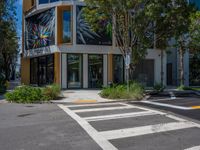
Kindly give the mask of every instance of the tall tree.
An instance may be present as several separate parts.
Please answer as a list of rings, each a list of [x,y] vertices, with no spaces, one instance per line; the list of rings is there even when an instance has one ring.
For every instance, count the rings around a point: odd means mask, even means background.
[[[85,8],[86,13],[85,17],[92,26],[93,30],[100,30],[103,28],[101,24],[102,20],[112,20],[107,28],[110,29],[113,34],[113,46],[119,48],[125,60],[130,54],[132,57],[131,70],[133,70],[138,62],[146,56],[147,50],[150,46],[149,44],[152,36],[149,30],[151,23],[148,18],[144,18],[143,10],[143,4],[141,0],[89,0],[85,0],[87,6],[89,6]]]
[[[173,23],[174,21],[173,28],[173,36],[175,39],[176,44],[174,46],[178,48],[179,56],[179,75],[180,85],[185,85],[184,68],[184,56],[187,50],[189,50],[190,41],[191,37],[190,38],[190,33],[189,29],[191,24],[191,15],[193,15],[196,11],[195,7],[192,5],[188,4],[188,1],[186,0],[174,0],[173,2],[173,6],[171,12],[173,14],[172,17]]]
[[[0,48],[0,61],[1,59],[0,68],[0,72],[4,74],[5,75],[7,80],[10,80],[11,72],[14,70],[11,68],[15,68],[17,58],[18,50],[18,41],[16,27],[16,15],[15,0],[3,0],[5,1],[0,1],[0,43],[1,47]]]

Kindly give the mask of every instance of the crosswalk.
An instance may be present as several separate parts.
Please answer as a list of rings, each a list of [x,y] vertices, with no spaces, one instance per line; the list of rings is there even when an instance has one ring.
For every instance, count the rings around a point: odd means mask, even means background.
[[[159,136],[161,140],[162,138],[165,139],[172,136],[176,137],[172,143],[166,143],[171,141],[165,141],[166,146],[161,148],[155,148],[158,149],[168,149],[167,144],[171,144],[175,150],[177,149],[186,150],[200,150],[200,125],[194,122],[189,121],[179,117],[155,110],[128,104],[126,103],[121,102],[117,103],[104,103],[88,104],[66,105],[61,104],[57,105],[62,109],[78,123],[90,136],[103,150],[131,149],[133,150],[136,149],[138,150],[137,143],[138,138],[144,137],[144,144],[139,149],[156,149],[151,146],[153,145],[145,145],[145,141],[146,140],[151,140],[152,144],[155,142],[152,137]],[[190,136],[186,137],[181,136],[191,132],[197,133],[189,139]],[[181,135],[173,135],[174,131],[179,131]],[[131,141],[129,144],[125,142],[119,142],[127,138],[127,141]],[[193,142],[186,142],[189,144],[184,144],[184,140],[190,140]],[[153,139],[149,139],[144,136],[149,136]],[[179,143],[173,142],[177,140]]]

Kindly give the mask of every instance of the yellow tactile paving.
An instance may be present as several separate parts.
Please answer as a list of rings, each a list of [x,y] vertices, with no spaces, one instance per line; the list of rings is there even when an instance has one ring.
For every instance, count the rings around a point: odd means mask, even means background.
[[[192,106],[193,109],[200,109],[200,106]]]
[[[75,100],[74,103],[96,103],[98,101],[96,100]]]

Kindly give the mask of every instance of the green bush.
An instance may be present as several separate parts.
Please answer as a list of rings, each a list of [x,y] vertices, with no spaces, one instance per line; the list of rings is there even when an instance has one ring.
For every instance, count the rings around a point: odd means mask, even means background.
[[[19,87],[15,88],[12,92],[8,92],[5,94],[6,100],[10,102],[23,103],[34,103],[39,102],[52,100],[58,98],[59,95],[61,90],[59,86],[54,84],[55,85],[48,86],[44,88],[37,87],[25,86],[26,85]]]
[[[159,93],[164,91],[165,87],[162,83],[156,83],[153,88],[154,88],[155,91]]]
[[[11,102],[22,103],[31,103],[40,101],[42,98],[43,97],[41,88],[34,87],[28,86],[23,86],[15,88],[12,92],[7,92],[5,95],[6,99]]]
[[[114,99],[128,99],[139,100],[143,98],[144,93],[144,89],[142,85],[136,82],[131,82],[133,83],[130,83],[129,93],[127,90],[127,86],[125,85],[113,85],[112,87],[108,87],[103,89],[100,94],[103,98]]]
[[[6,92],[6,81],[5,77],[1,72],[0,75],[0,94],[2,94]]]
[[[48,86],[44,88],[42,94],[43,92],[43,99],[46,100],[54,100],[58,98],[61,92],[61,89],[59,85],[55,84],[54,84],[50,86]]]
[[[184,91],[185,90],[193,90],[193,88],[182,85],[181,85],[176,89]]]

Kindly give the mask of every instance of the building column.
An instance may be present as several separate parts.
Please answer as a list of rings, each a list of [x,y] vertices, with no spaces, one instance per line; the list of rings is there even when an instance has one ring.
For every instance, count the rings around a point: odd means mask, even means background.
[[[103,55],[103,85],[105,88],[108,84],[108,55],[106,54],[107,55]]]
[[[60,52],[56,52],[54,55],[54,83],[61,85],[61,53]]]
[[[21,57],[21,84],[29,85],[30,83],[30,58],[27,58]]]
[[[62,75],[61,79],[62,83],[62,88],[65,89],[67,88],[67,54],[62,54],[62,66],[61,64],[62,68],[61,71]]]
[[[108,54],[108,83],[112,83],[113,81],[113,55],[112,54]]]
[[[88,54],[83,54],[83,88],[88,88]]]

